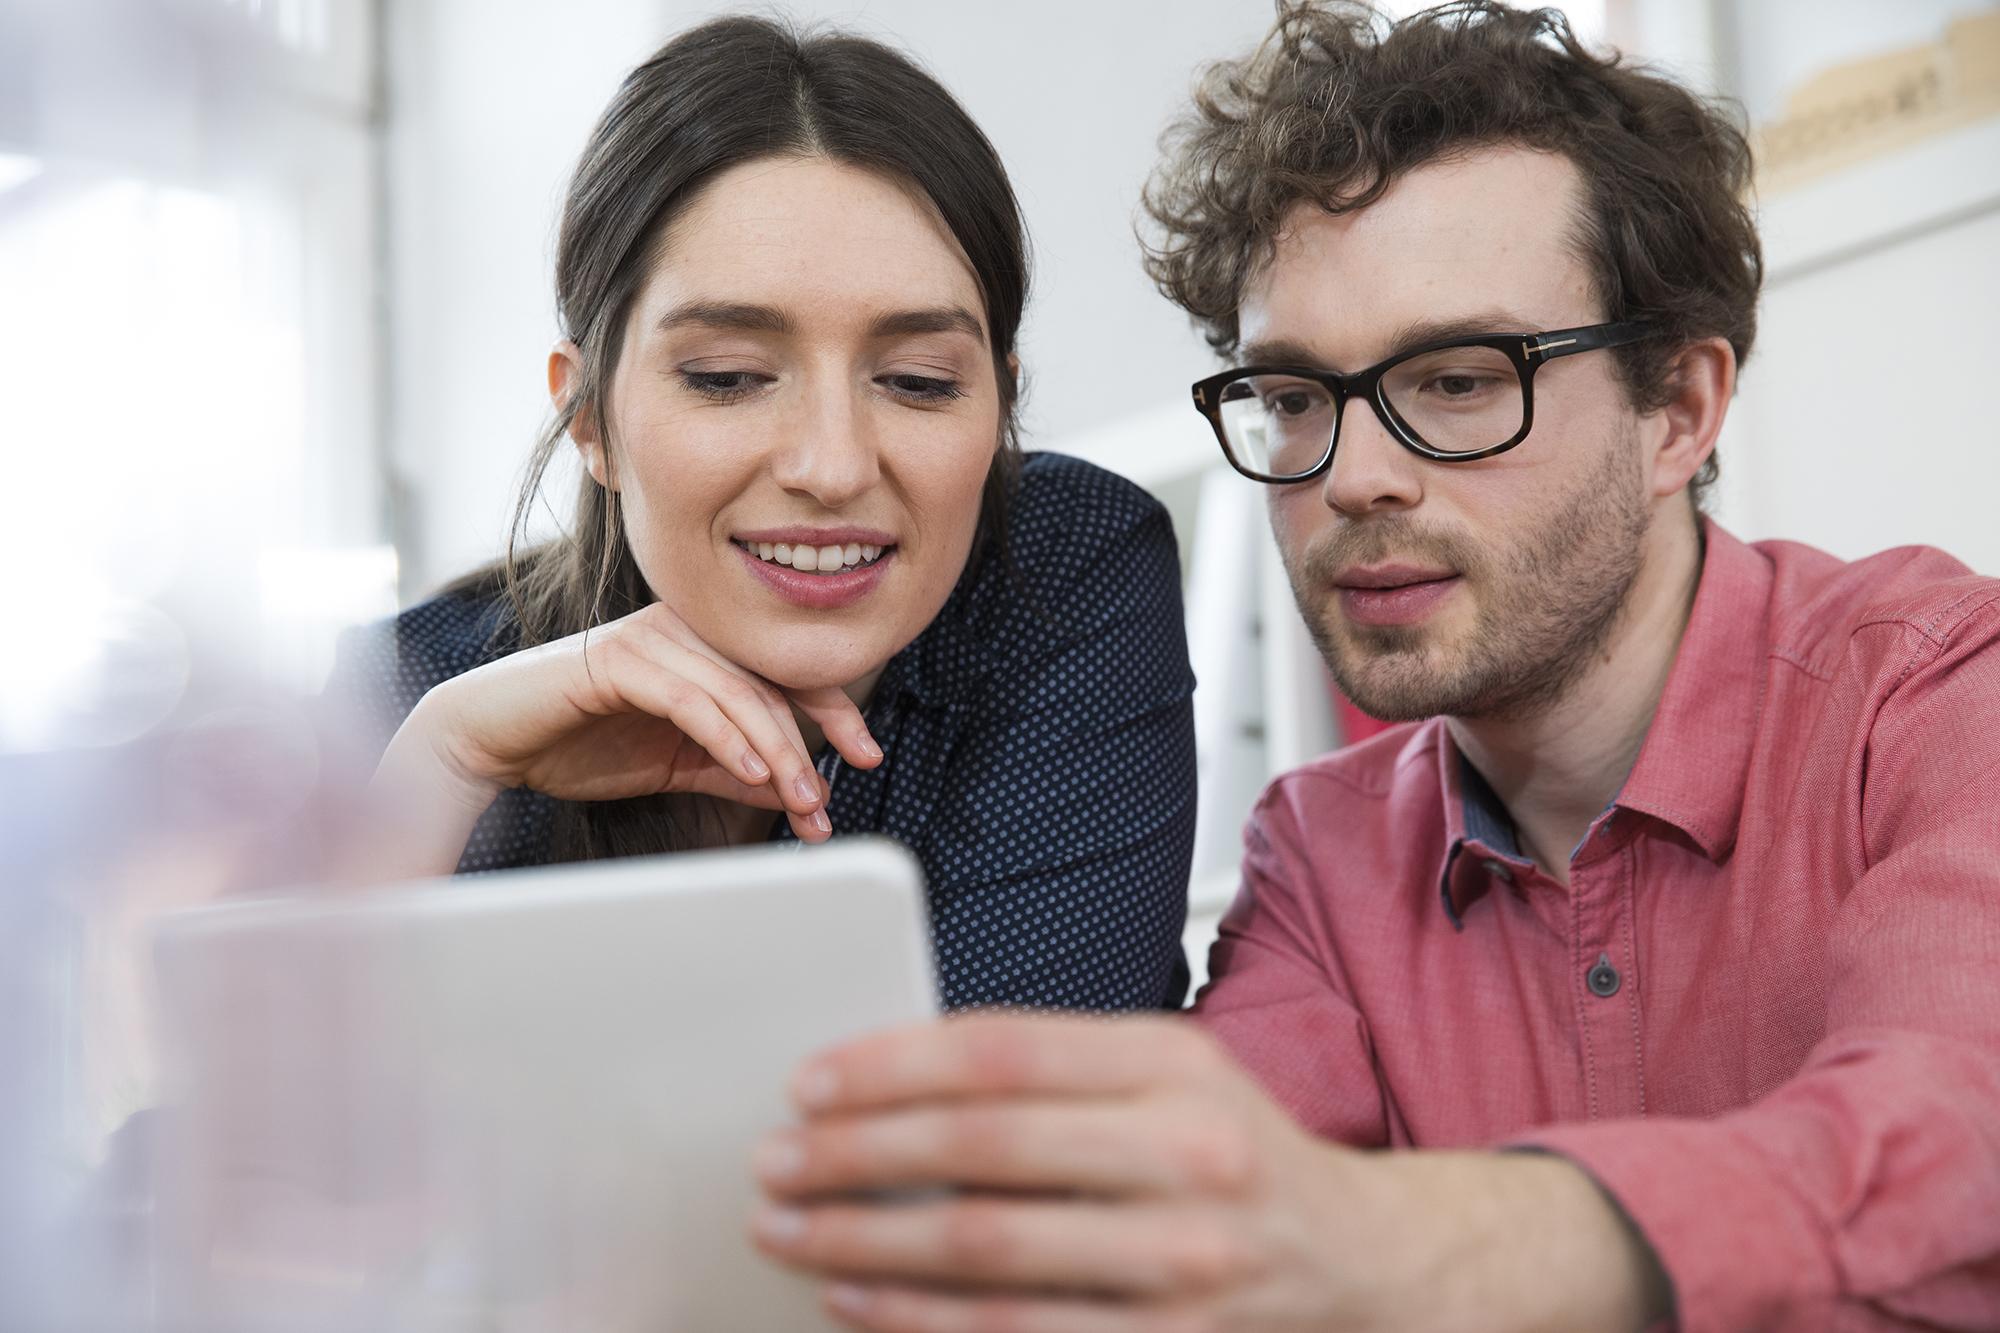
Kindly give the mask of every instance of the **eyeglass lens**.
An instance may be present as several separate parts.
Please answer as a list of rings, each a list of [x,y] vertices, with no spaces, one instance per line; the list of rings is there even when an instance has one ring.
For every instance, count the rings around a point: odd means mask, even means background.
[[[1519,432],[1524,418],[1524,391],[1516,366],[1505,353],[1486,346],[1435,349],[1396,363],[1383,374],[1380,390],[1391,411],[1422,444],[1442,453],[1471,453],[1501,445]],[[1254,472],[1280,476],[1308,473],[1318,464],[1335,432],[1336,414],[1333,391],[1315,381],[1286,375],[1260,375],[1229,383],[1222,392],[1219,412],[1229,447],[1240,464]]]

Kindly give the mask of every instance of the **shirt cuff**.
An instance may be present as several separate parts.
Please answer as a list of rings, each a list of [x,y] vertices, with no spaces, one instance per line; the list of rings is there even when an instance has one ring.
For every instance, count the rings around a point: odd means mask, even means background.
[[[1507,1145],[1539,1149],[1567,1158],[1595,1180],[1653,1249],[1672,1285],[1680,1333],[1732,1333],[1739,1329],[1817,1330],[1830,1315],[1836,1284],[1828,1253],[1809,1210],[1771,1171],[1767,1160],[1735,1130],[1718,1123],[1630,1120],[1550,1127]]]

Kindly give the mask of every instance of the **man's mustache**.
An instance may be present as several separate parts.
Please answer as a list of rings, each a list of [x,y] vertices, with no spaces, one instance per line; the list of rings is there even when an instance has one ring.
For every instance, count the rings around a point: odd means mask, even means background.
[[[1452,569],[1462,575],[1474,574],[1484,566],[1477,545],[1462,534],[1398,517],[1344,524],[1307,549],[1297,569],[1309,584],[1330,584],[1338,573],[1355,566],[1373,566],[1391,562]]]

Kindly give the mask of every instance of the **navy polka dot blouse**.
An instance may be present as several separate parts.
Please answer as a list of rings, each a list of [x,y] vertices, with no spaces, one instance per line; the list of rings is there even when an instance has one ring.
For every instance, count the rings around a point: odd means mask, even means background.
[[[1178,1006],[1188,980],[1180,944],[1196,811],[1192,705],[1176,546],[1169,518],[1157,501],[1124,479],[1066,455],[1032,453],[1026,460],[1010,527],[1011,562],[988,561],[956,590],[933,623],[887,665],[865,712],[886,759],[872,771],[848,768],[830,750],[823,758],[835,835],[878,832],[907,844],[924,867],[943,999],[948,1007],[983,1005],[1112,1010]],[[497,599],[448,594],[344,636],[329,694],[370,704],[380,748],[427,689],[490,659],[507,611]],[[503,794],[481,819],[464,850],[460,873],[546,863],[554,799],[516,789]]]

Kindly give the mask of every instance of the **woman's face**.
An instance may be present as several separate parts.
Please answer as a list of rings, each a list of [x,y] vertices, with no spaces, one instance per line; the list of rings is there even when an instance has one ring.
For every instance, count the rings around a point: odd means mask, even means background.
[[[785,687],[864,684],[937,615],[965,565],[979,516],[982,487],[1000,439],[1001,409],[980,287],[944,222],[916,195],[871,172],[818,159],[772,158],[736,166],[708,183],[667,228],[631,314],[609,394],[611,470],[632,552],[653,593],[725,657]],[[607,476],[595,440],[578,441],[600,482]]]

